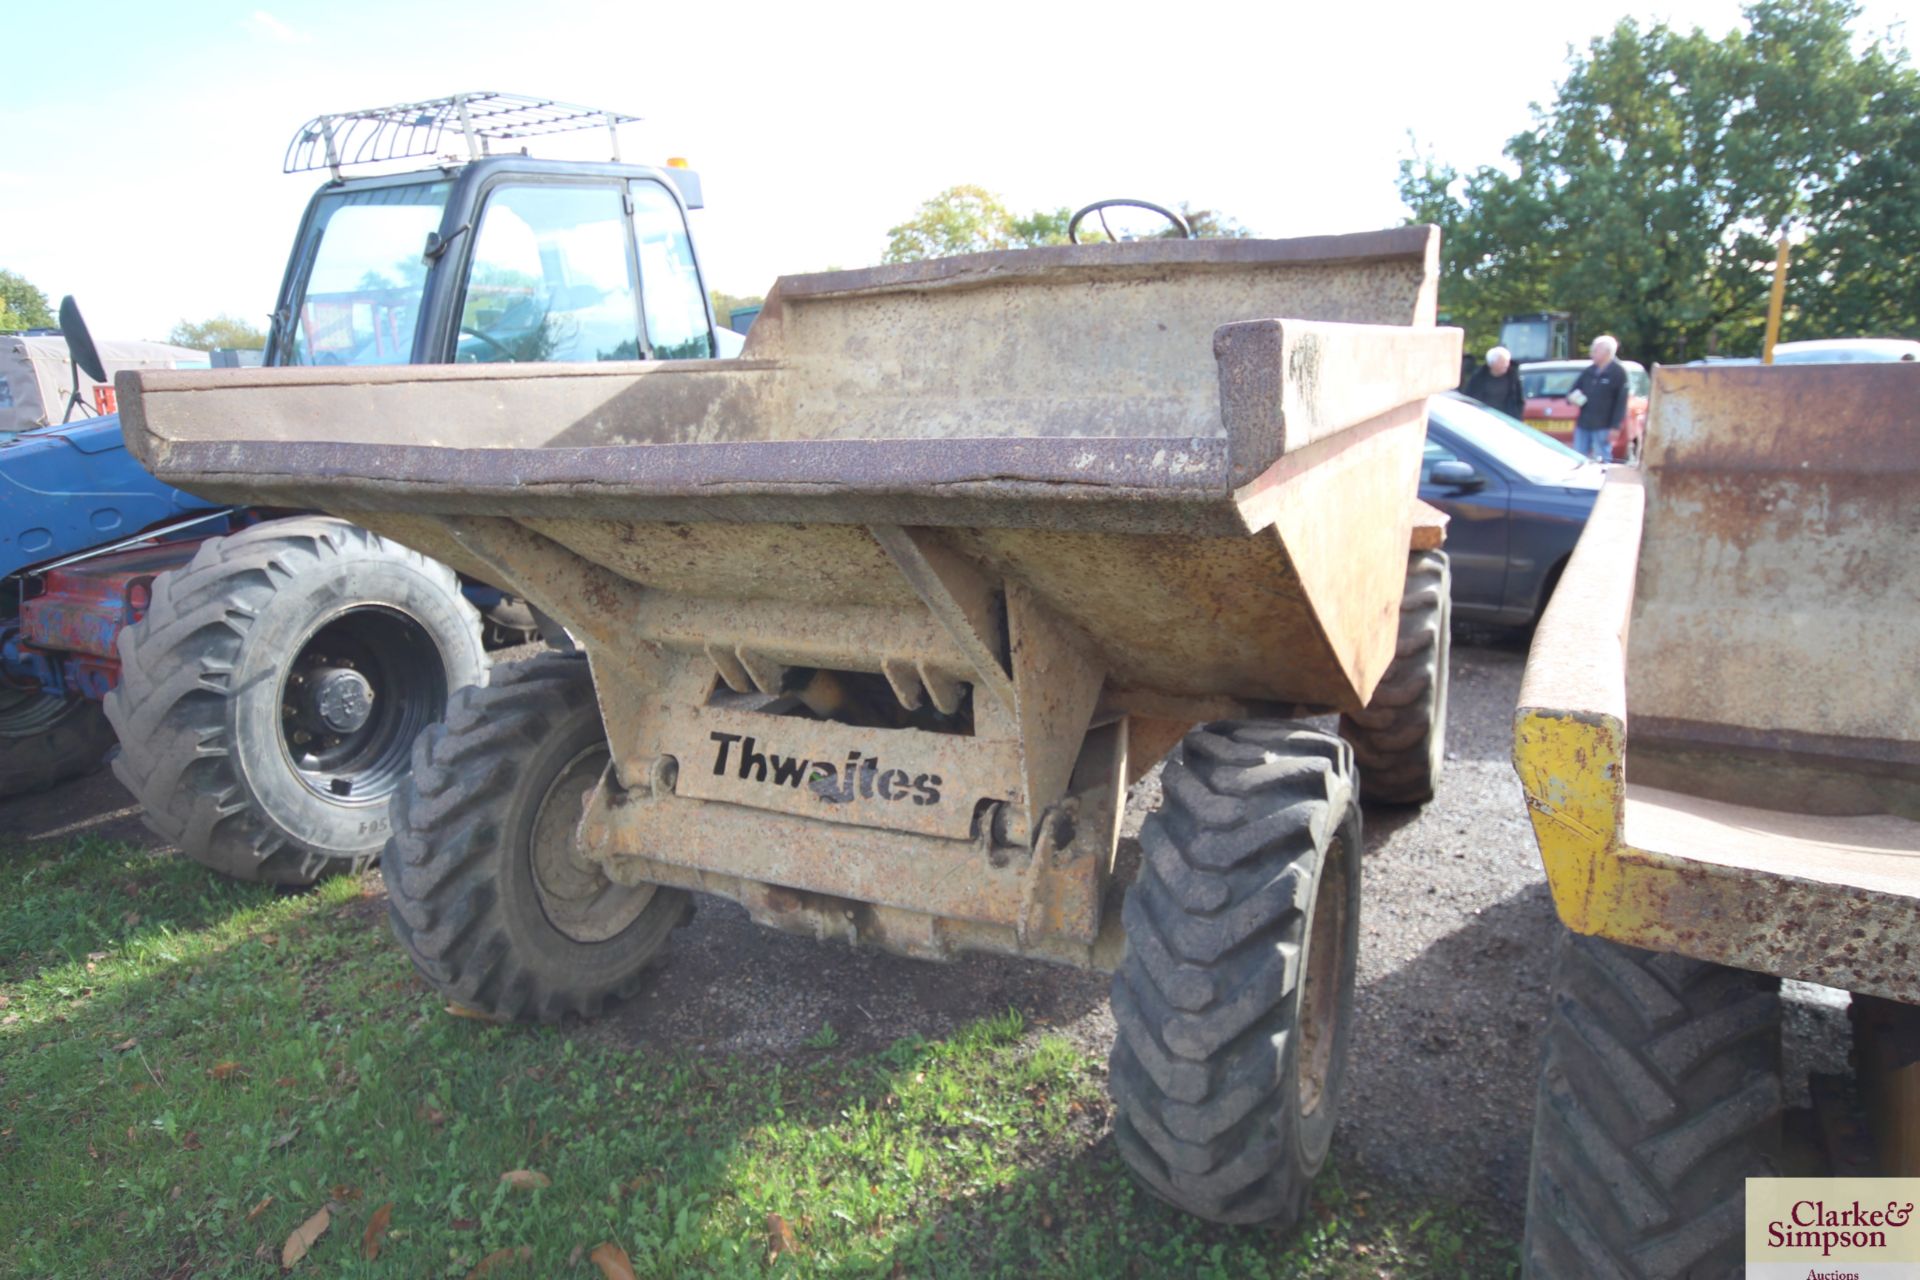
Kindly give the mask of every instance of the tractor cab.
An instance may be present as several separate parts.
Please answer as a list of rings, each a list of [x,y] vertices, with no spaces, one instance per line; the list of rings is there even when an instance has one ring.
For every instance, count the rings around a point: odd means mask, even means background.
[[[739,336],[716,326],[687,223],[687,211],[702,206],[699,177],[677,160],[658,168],[619,161],[618,126],[637,117],[514,95],[479,93],[315,118],[294,134],[284,172],[326,169],[330,176],[308,205],[277,302],[264,363],[275,366],[555,362],[703,358],[738,354]],[[526,155],[523,139],[605,127],[613,156],[606,162],[543,159]],[[347,176],[348,166],[382,165],[421,155],[438,160],[431,169]]]

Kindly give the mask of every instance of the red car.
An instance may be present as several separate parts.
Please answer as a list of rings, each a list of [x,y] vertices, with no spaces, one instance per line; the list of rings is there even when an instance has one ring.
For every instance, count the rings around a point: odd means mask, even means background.
[[[1580,373],[1591,365],[1591,360],[1534,361],[1520,366],[1521,384],[1526,397],[1524,412],[1526,424],[1561,442],[1571,444],[1579,409],[1566,399]],[[1619,360],[1628,377],[1628,408],[1620,430],[1614,432],[1613,459],[1622,462],[1638,460],[1648,418],[1650,379],[1644,367],[1635,361]]]

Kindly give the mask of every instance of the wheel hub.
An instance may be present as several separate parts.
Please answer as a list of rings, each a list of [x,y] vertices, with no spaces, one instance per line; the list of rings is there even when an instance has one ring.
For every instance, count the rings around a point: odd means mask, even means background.
[[[332,732],[342,734],[356,732],[364,726],[372,715],[375,694],[371,682],[359,670],[333,669],[318,673],[309,680],[313,709],[317,719]]]

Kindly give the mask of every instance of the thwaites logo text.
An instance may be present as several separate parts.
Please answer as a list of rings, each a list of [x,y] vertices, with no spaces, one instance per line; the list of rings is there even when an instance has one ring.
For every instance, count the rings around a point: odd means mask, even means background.
[[[808,791],[827,804],[846,804],[861,800],[929,806],[941,804],[943,777],[932,773],[913,773],[886,765],[874,752],[850,751],[844,760],[826,762],[764,749],[754,736],[715,731],[708,736],[716,745],[712,771],[717,778],[731,775],[740,781]]]

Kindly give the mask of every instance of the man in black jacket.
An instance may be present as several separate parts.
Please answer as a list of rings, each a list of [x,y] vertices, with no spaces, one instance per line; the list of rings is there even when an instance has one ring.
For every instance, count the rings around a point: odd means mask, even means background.
[[[1487,351],[1486,364],[1471,376],[1465,389],[1467,395],[1516,419],[1524,417],[1525,395],[1521,385],[1520,372],[1513,364],[1509,350],[1501,345]]]
[[[1602,460],[1611,460],[1613,432],[1621,426],[1628,406],[1629,386],[1625,370],[1615,358],[1618,342],[1610,335],[1602,335],[1593,341],[1590,352],[1593,362],[1580,373],[1568,398],[1579,407],[1574,435],[1573,449],[1587,457]]]

